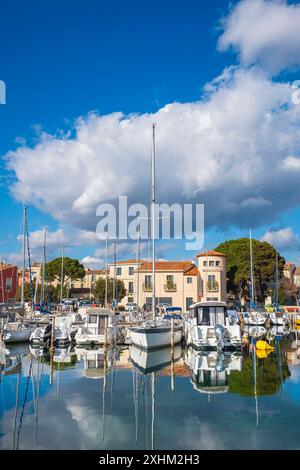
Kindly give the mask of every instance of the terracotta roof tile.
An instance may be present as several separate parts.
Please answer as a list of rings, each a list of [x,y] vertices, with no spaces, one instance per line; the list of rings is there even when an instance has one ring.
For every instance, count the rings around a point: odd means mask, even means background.
[[[185,273],[190,273],[191,268],[195,268],[198,271],[194,264],[189,261],[158,261],[155,263],[155,267],[156,271],[164,272],[165,271],[177,271]],[[145,271],[146,272],[151,272],[152,270],[152,262],[143,262],[139,270],[141,272]],[[190,274],[193,275],[195,274]]]
[[[214,250],[208,250],[204,252],[198,254],[197,257],[215,256],[219,256],[226,257],[226,255],[222,253],[218,252]]]

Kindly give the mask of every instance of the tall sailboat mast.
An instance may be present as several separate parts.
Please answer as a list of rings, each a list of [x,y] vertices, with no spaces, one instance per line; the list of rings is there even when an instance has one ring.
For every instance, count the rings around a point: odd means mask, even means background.
[[[63,292],[63,288],[64,274],[64,242],[62,245],[62,249],[61,266],[61,278],[60,295],[60,303],[62,309]]]
[[[23,259],[22,276],[21,295],[21,302],[23,306],[24,304],[24,299],[25,279],[25,274],[26,246],[26,208],[24,204],[23,205],[23,251]]]
[[[254,307],[254,292],[253,273],[253,261],[252,242],[252,232],[250,227],[250,280],[251,286],[250,284],[251,290],[251,298],[250,307],[250,311],[252,311]]]
[[[136,298],[137,308],[137,312],[139,312],[139,268],[140,250],[140,219],[139,217],[138,230],[137,249],[136,257],[137,269],[137,285]]]
[[[46,226],[44,229],[43,254],[43,264],[42,277],[41,296],[41,304],[43,305],[45,302],[45,282],[46,274],[45,276],[46,264]]]
[[[105,272],[105,308],[107,308],[108,304],[108,232],[106,232],[106,255]]]
[[[155,132],[155,125],[153,122],[152,129],[152,141],[151,164],[151,195],[152,193],[151,200],[151,226],[152,248],[152,314],[153,320],[155,320],[156,300],[156,296],[155,273],[155,195],[156,197],[155,190]]]
[[[278,253],[276,252],[275,270],[275,277],[274,294],[274,300],[273,298],[275,308],[275,312],[278,312]]]

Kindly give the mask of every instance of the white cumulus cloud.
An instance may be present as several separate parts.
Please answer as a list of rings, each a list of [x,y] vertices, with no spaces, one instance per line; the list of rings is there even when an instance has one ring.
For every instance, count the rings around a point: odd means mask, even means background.
[[[241,63],[245,65],[258,64],[271,73],[275,73],[283,69],[300,65],[300,4],[289,4],[283,0],[243,0],[235,5],[228,16],[223,21],[224,32],[219,39],[218,45],[220,50],[234,49],[239,53]]]
[[[127,195],[130,202],[149,202],[151,127],[153,121],[157,122],[157,194],[159,202],[197,202],[205,204],[205,216],[206,226],[213,225],[226,226],[233,224],[243,227],[248,225],[250,219],[253,226],[270,221],[287,209],[299,204],[298,177],[286,160],[291,155],[297,155],[300,142],[300,107],[291,102],[291,88],[289,84],[273,82],[257,69],[243,69],[231,67],[207,86],[200,101],[189,103],[174,103],[165,106],[153,114],[137,114],[126,116],[119,112],[102,116],[93,114],[78,119],[74,124],[75,138],[68,134],[53,136],[41,133],[37,145],[32,148],[22,146],[6,155],[8,168],[15,173],[15,182],[10,189],[16,199],[28,201],[60,222],[67,223],[85,231],[80,238],[96,242],[95,230],[98,220],[95,215],[98,203],[115,201],[119,195]],[[283,164],[286,171],[282,172]]]
[[[300,241],[298,235],[296,235],[290,227],[277,230],[272,230],[268,231],[263,235],[262,240],[267,242],[273,245],[279,250],[287,251],[300,250]]]

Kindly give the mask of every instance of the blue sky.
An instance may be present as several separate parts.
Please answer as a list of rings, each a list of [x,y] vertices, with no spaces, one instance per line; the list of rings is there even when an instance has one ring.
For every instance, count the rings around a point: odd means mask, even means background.
[[[142,119],[149,114],[160,117],[162,108],[171,103],[187,104],[187,108],[172,108],[172,126],[163,128],[163,122],[158,125],[158,160],[166,158],[163,149],[172,147],[177,130],[176,118],[188,110],[191,129],[195,128],[192,105],[202,100],[200,122],[206,114],[218,119],[213,109],[204,110],[206,100],[217,101],[220,94],[242,86],[248,79],[258,87],[263,95],[273,94],[262,113],[276,101],[282,100],[291,82],[299,78],[300,55],[292,56],[298,49],[299,37],[292,27],[288,41],[282,30],[278,32],[280,51],[272,33],[266,33],[266,44],[258,45],[256,36],[250,38],[242,19],[232,16],[241,3],[245,3],[244,10],[251,7],[249,2],[231,2],[225,1],[201,2],[194,0],[179,2],[166,0],[147,3],[138,1],[64,0],[57,2],[30,0],[23,2],[13,0],[2,5],[0,35],[2,47],[0,77],[7,85],[7,103],[0,106],[1,137],[0,141],[1,167],[0,193],[1,197],[1,226],[0,255],[3,259],[16,260],[21,247],[17,237],[20,232],[23,198],[29,206],[28,212],[30,231],[37,234],[33,241],[34,258],[38,258],[40,253],[39,232],[46,225],[50,233],[49,258],[57,255],[64,231],[75,238],[78,231],[95,231],[94,207],[86,203],[86,187],[81,189],[84,196],[84,216],[76,215],[69,208],[81,195],[65,194],[56,197],[65,179],[66,187],[78,185],[85,169],[67,172],[73,160],[70,151],[63,178],[58,164],[56,188],[55,167],[64,155],[43,141],[43,132],[59,141],[62,131],[70,133],[62,139],[71,141],[76,138],[75,120],[92,112],[101,117],[119,111],[126,116],[136,112]],[[230,161],[230,148],[223,153],[221,144],[208,155],[199,156],[198,177],[195,181],[187,174],[197,161],[197,153],[188,164],[182,186],[193,187],[193,200],[204,202],[207,216],[205,246],[212,247],[225,239],[247,235],[249,226],[254,226],[254,236],[261,238],[271,230],[270,241],[274,240],[285,256],[299,262],[299,199],[296,192],[282,191],[279,174],[275,175],[272,187],[272,160],[264,180],[256,184],[255,167],[253,171],[253,199],[248,179],[246,193],[241,193],[238,180],[233,174],[233,189],[229,180],[219,186],[220,202],[227,187],[230,191],[227,207],[216,209],[218,184],[215,173],[230,172],[226,158]],[[284,176],[283,185],[297,183],[299,140],[297,135],[291,142],[292,127],[299,124],[299,114],[288,114],[292,125],[285,129],[282,123],[287,120],[283,115],[279,125],[280,142],[275,149],[285,168],[293,166],[293,179]],[[85,242],[66,242],[68,254],[82,258],[89,257],[101,265],[103,242]],[[169,258],[190,258],[194,254],[184,251],[183,242],[161,248],[160,254]],[[275,148],[266,148],[266,141],[272,141],[272,135],[266,134],[254,142],[255,152],[265,159]],[[203,87],[222,75],[225,69],[235,66],[225,86],[219,81],[214,91],[204,92]],[[167,171],[158,188],[163,197],[174,183],[172,171]],[[231,104],[228,109],[217,109],[224,121],[235,116],[232,129],[238,121],[238,112],[233,113]],[[281,63],[269,63],[262,53],[269,48],[269,56],[283,57]],[[246,137],[250,143],[256,139],[248,120],[242,131],[247,127]],[[274,2],[274,9],[279,4],[290,14],[290,7],[300,2]],[[205,183],[200,176],[212,165],[217,165],[213,175],[209,172]],[[182,155],[168,156],[175,164],[186,159],[184,151]],[[17,151],[13,164],[7,167],[7,153]],[[47,167],[43,164],[46,154],[53,176],[47,181]],[[110,145],[100,166],[110,165]],[[220,28],[220,19],[232,17],[234,22]],[[147,171],[134,175],[130,167],[127,177],[141,179]],[[278,100],[275,95],[275,83],[284,83],[284,90],[278,90]],[[206,142],[206,149],[220,136],[219,132]],[[139,193],[138,185],[129,196],[133,201]],[[168,136],[160,147],[159,135],[168,132]],[[148,143],[144,143],[144,158],[147,166]],[[258,8],[265,8],[264,0],[254,0]],[[101,180],[93,182],[91,173],[91,188],[101,186]],[[92,169],[93,162],[86,155],[86,167]],[[222,44],[218,46],[219,37],[227,33]],[[182,189],[181,202],[185,200],[186,189]],[[236,103],[236,98],[228,97],[228,103]],[[126,257],[126,249],[122,249],[119,256]],[[56,209],[61,205],[64,209],[60,215]],[[126,150],[128,160],[131,150],[130,145]],[[228,133],[223,134],[225,148]],[[178,127],[186,125],[179,118]],[[285,58],[294,56],[290,64]],[[85,125],[91,132],[91,126],[88,121]],[[122,159],[123,147],[117,157]],[[257,12],[252,10],[253,22]],[[289,142],[283,150],[283,141]],[[241,197],[241,209],[237,206]],[[42,140],[42,151],[38,147]],[[245,184],[241,176],[241,187]],[[73,151],[78,154],[78,146]]]

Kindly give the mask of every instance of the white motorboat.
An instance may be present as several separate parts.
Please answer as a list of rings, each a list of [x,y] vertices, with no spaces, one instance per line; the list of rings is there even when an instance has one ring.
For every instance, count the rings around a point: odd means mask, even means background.
[[[250,337],[253,338],[260,338],[266,335],[267,331],[266,327],[261,325],[245,325],[244,328],[244,333]]]
[[[260,325],[264,325],[265,324],[267,319],[267,315],[264,315],[263,313],[255,311],[251,311],[253,312],[243,312],[242,314],[243,320],[245,325],[250,325],[250,326],[254,325],[255,326]]]
[[[130,357],[133,364],[138,370],[145,374],[159,370],[163,369],[171,364],[172,360],[177,361],[181,358],[182,354],[182,348],[181,344],[177,344],[174,348],[173,355],[172,359],[172,351],[170,347],[146,351],[135,346],[130,347]]]
[[[171,345],[172,341],[172,334],[173,336],[173,341],[174,345],[180,343],[182,340],[182,321],[174,320],[174,326],[172,329],[171,321],[167,320],[163,320],[159,319],[152,323],[146,323],[143,325],[136,327],[132,327],[130,330],[132,344],[139,347],[143,349],[151,349],[167,347]]]
[[[273,325],[288,326],[289,326],[290,322],[288,315],[285,314],[280,312],[273,312],[269,314],[270,323]]]
[[[36,326],[32,326],[29,324],[21,322],[10,322],[5,325],[4,324],[3,335],[3,339],[5,343],[15,343],[28,342],[32,333]]]
[[[242,371],[242,355],[235,353],[217,351],[203,352],[199,353],[192,349],[189,349],[186,357],[186,361],[191,373],[191,382],[194,389],[198,392],[210,395],[221,394],[227,393],[229,390],[229,378],[232,371]]]
[[[49,323],[44,326],[41,326],[35,329],[32,333],[30,337],[30,342],[34,344],[43,344],[50,340],[51,336],[52,329],[52,325]]]
[[[79,326],[77,333],[75,335],[75,339],[76,343],[81,345],[114,344],[118,342],[119,328],[115,325],[114,321],[113,312],[107,309],[97,308],[89,308],[86,313],[86,318],[84,326]]]
[[[189,313],[184,322],[185,335],[187,344],[199,349],[206,348],[215,349],[240,348],[242,343],[242,334],[240,325],[233,323],[228,315],[225,302],[209,301],[202,301],[194,304],[190,306]]]

